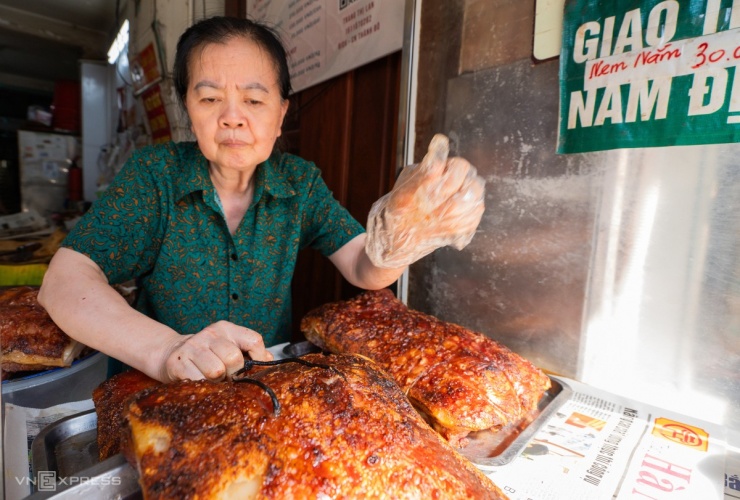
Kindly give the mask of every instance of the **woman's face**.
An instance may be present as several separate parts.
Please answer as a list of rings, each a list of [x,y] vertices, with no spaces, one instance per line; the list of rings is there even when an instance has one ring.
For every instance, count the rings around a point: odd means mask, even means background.
[[[205,157],[218,167],[242,170],[251,170],[270,156],[276,139],[281,135],[281,127],[289,103],[281,99],[275,65],[268,54],[253,42],[242,38],[234,38],[223,44],[209,44],[194,52],[189,62],[189,80],[186,98],[186,106],[198,144]]]

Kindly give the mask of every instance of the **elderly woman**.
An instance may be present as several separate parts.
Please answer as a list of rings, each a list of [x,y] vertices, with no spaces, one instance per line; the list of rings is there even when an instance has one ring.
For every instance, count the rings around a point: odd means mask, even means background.
[[[471,238],[482,215],[483,183],[464,159],[447,160],[444,137],[420,166],[406,169],[393,191],[377,202],[367,232],[332,196],[315,165],[300,158],[277,151],[275,147],[288,106],[291,87],[285,51],[278,37],[266,26],[244,19],[217,17],[201,21],[185,31],[178,42],[173,74],[175,88],[190,120],[196,141],[146,147],[134,153],[111,185],[72,230],[50,264],[38,298],[57,324],[70,336],[161,381],[181,379],[221,379],[242,367],[245,353],[256,360],[272,359],[265,346],[283,342],[290,323],[290,285],[298,251],[309,245],[327,256],[349,282],[363,289],[378,289],[395,282],[408,264],[440,246]],[[133,309],[111,285],[136,278],[140,291]]]

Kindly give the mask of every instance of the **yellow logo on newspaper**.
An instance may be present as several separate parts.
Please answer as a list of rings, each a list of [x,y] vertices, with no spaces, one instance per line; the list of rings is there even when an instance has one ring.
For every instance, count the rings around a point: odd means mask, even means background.
[[[657,418],[652,433],[654,435],[699,451],[707,451],[708,447],[708,433],[697,427],[664,418]]]

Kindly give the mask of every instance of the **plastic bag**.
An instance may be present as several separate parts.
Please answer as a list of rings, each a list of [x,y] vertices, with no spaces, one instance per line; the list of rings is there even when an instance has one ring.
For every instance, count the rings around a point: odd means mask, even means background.
[[[386,268],[398,268],[407,266],[442,246],[451,246],[459,250],[463,249],[473,238],[484,211],[485,183],[474,167],[462,158],[452,158],[448,160],[449,142],[445,135],[437,134],[433,138],[426,154],[421,163],[405,167],[399,176],[392,190],[373,204],[368,217],[366,251],[374,266]]]

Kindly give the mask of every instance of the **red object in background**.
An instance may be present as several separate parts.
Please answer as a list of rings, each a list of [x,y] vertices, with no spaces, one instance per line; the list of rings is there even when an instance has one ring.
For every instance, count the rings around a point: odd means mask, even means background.
[[[153,144],[165,143],[171,140],[172,136],[169,122],[159,86],[158,84],[154,84],[141,94],[150,128]]]
[[[53,102],[52,106],[53,110],[52,126],[56,129],[68,131],[79,131],[81,128],[81,87],[79,82],[71,81],[60,81],[55,81]]]
[[[68,180],[67,184],[68,190],[68,202],[77,202],[82,200],[82,169],[77,165],[76,161],[73,161],[68,172]]]

